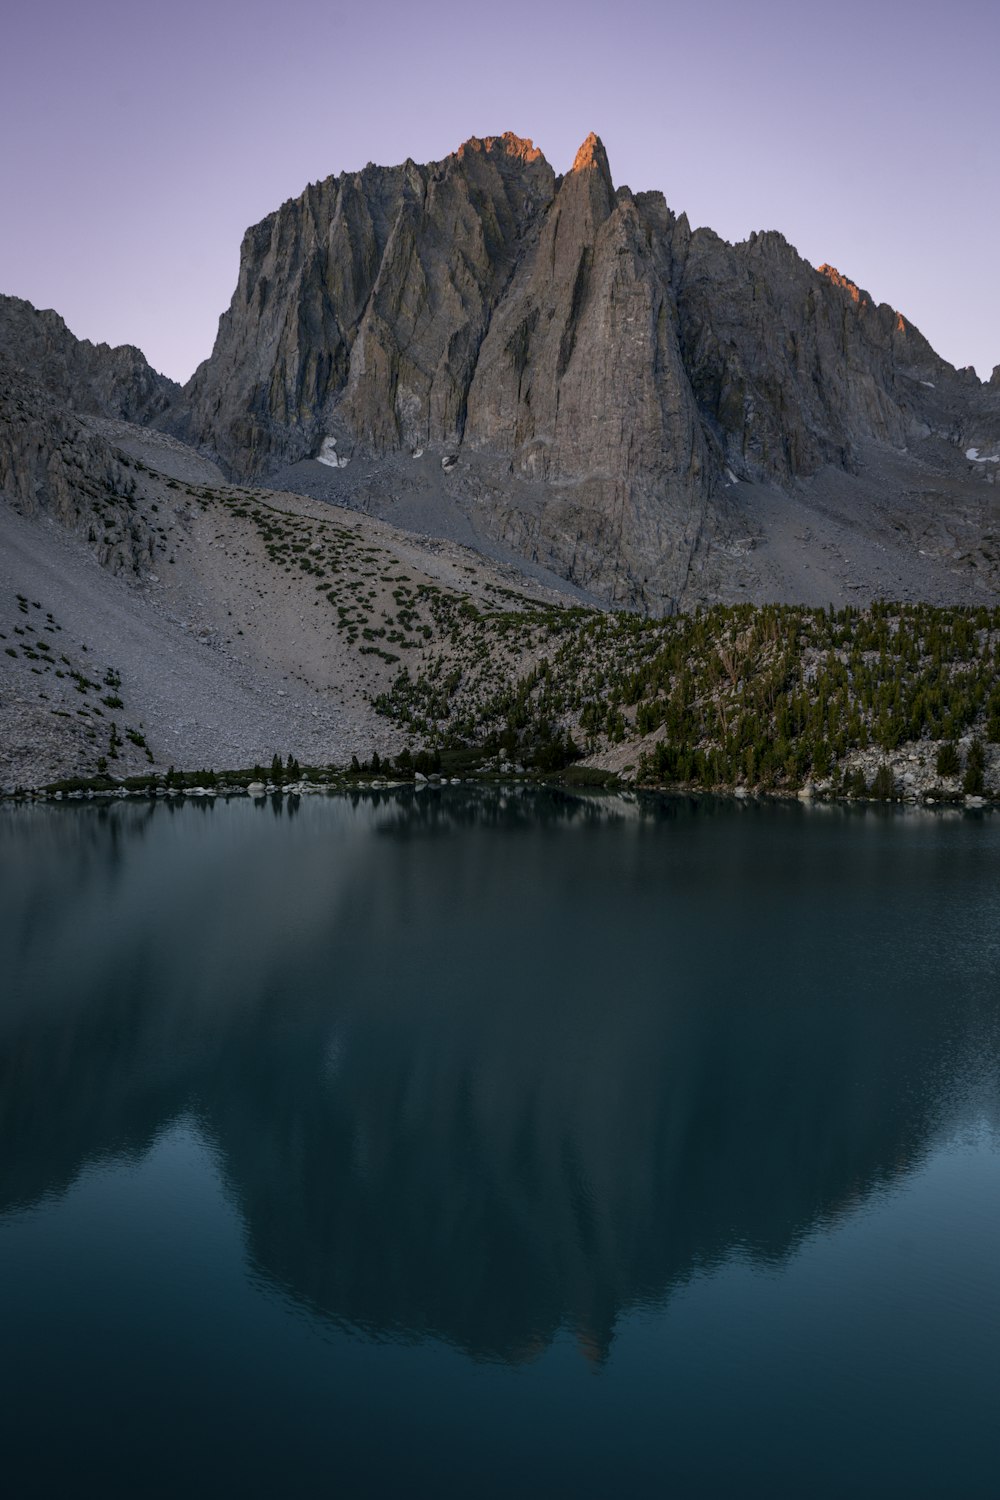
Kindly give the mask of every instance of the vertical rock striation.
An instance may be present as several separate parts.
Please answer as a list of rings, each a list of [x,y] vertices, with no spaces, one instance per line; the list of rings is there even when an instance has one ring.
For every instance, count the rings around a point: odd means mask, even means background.
[[[508,455],[512,474],[543,483],[554,493],[543,520],[563,541],[563,559],[577,579],[621,599],[644,598],[650,583],[657,598],[677,595],[709,494],[710,478],[698,411],[681,362],[677,310],[672,290],[671,219],[662,200],[614,190],[603,145],[591,135],[580,149],[521,263],[483,344],[469,396],[466,441],[476,449]]]
[[[482,339],[511,274],[524,237],[554,195],[554,174],[532,143],[510,136],[471,141],[439,165],[374,168],[320,182],[249,231],[244,239],[238,288],[220,326],[215,350],[189,384],[190,430],[240,475],[257,476],[275,462],[314,455],[327,435],[372,455],[425,443],[458,444],[464,428],[467,396]]]

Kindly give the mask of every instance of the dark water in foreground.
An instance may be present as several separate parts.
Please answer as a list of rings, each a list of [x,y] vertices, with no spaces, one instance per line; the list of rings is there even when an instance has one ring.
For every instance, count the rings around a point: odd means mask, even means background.
[[[449,788],[401,799],[174,805],[0,809],[0,1483],[8,1495],[359,1495],[996,1496],[1000,1471],[1000,820],[918,813],[576,801],[545,794],[500,801]]]

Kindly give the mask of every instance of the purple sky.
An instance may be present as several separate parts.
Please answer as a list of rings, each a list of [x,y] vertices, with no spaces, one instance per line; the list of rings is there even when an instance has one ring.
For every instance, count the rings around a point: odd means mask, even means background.
[[[917,324],[943,356],[987,376],[1000,358],[1000,0],[845,0],[813,7],[796,0],[579,3],[341,4],[299,0],[25,0],[6,9],[0,53],[0,289],[58,309],[78,336],[138,344],[156,367],[183,381],[208,353],[235,284],[242,231],[315,179],[366,163],[440,159],[469,136],[513,131],[533,138],[560,172],[591,128],[604,138],[616,183],[662,190],[672,208],[736,241],[755,229],[779,228],[814,265],[825,259]]]

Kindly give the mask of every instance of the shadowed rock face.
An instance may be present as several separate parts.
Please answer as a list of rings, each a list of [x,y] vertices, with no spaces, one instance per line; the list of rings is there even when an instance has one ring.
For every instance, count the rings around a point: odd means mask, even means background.
[[[469,396],[465,442],[488,453],[508,455],[514,475],[547,484],[553,492],[542,525],[562,530],[571,545],[574,575],[603,588],[610,570],[639,584],[652,574],[657,596],[679,594],[690,552],[702,524],[711,485],[709,456],[692,389],[682,366],[668,231],[671,221],[664,204],[637,201],[626,189],[616,196],[603,146],[593,135],[584,144],[539,227],[484,340]]]
[[[64,405],[83,414],[142,423],[150,422],[181,394],[177,384],[152,369],[139,349],[132,346],[113,347],[75,338],[56,311],[35,309],[30,303],[16,297],[0,296],[0,353]]]
[[[374,167],[317,184],[248,232],[243,242],[239,283],[230,308],[222,318],[214,352],[187,387],[193,435],[212,444],[235,473],[258,475],[273,461],[314,455],[328,433],[372,454],[424,443],[457,444],[462,438],[466,401],[482,339],[531,227],[553,198],[555,176],[529,142],[509,137],[470,141],[446,161],[428,166]]]
[[[44,514],[82,535],[93,547],[99,560],[114,572],[137,573],[152,563],[152,541],[147,524],[132,509],[135,484],[109,443],[22,371],[11,366],[0,352],[0,494],[21,514],[30,518]]]
[[[755,234],[745,243],[732,247],[707,229],[676,239],[680,272],[677,281],[685,364],[706,425],[725,461],[741,478],[782,480],[813,472],[825,463],[849,467],[855,445],[867,438],[899,446],[918,432],[919,420],[913,387],[915,379],[955,376],[921,335],[887,305],[875,306],[870,298],[828,265],[815,272],[778,233]]]
[[[152,563],[152,539],[147,524],[134,510],[135,481],[122,465],[121,456],[86,420],[91,417],[119,419],[137,423],[151,422],[180,394],[180,387],[151,368],[140,351],[132,346],[113,347],[78,340],[55,311],[39,311],[22,299],[0,295],[0,495],[28,519],[44,514],[82,535],[100,561],[115,573],[138,574]]]
[[[448,479],[453,493],[474,499],[489,531],[612,599],[662,609],[681,596],[695,550],[714,535],[727,509],[721,489],[737,480],[787,483],[829,465],[849,471],[866,442],[910,448],[929,439],[978,446],[1000,433],[997,376],[988,387],[943,362],[908,321],[829,267],[813,268],[777,233],[762,233],[734,246],[672,214],[661,194],[615,189],[601,140],[589,135],[568,174],[559,179],[531,142],[510,135],[468,142],[440,164],[367,168],[313,185],[245,235],[238,286],[210,357],[194,376],[172,418],[179,432],[213,451],[239,478],[267,478],[283,465],[334,451],[340,462],[430,449],[459,458]]]

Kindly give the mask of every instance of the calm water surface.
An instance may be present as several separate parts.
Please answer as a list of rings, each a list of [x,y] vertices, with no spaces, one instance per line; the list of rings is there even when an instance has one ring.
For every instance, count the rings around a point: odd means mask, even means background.
[[[470,793],[458,787],[357,799],[0,809],[0,1478],[9,1496],[157,1495],[997,1496],[1000,1473],[1000,818]]]

